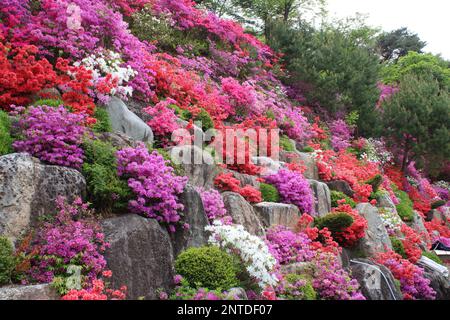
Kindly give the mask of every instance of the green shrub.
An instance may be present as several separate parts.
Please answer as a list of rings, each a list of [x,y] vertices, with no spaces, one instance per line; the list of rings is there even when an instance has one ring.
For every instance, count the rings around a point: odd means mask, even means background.
[[[260,185],[260,190],[262,197],[265,202],[279,202],[280,198],[279,192],[278,191],[276,187],[270,184],[262,183]]]
[[[289,138],[285,135],[284,135],[280,137],[280,145],[282,149],[288,152],[294,152],[295,150],[295,146]]]
[[[320,229],[327,228],[333,233],[342,231],[347,228],[351,226],[353,222],[353,217],[352,217],[346,213],[342,212],[338,212],[336,213],[332,213],[320,218],[315,218],[314,225]]]
[[[402,256],[405,259],[409,258],[408,257],[405,251],[404,246],[401,240],[400,241],[397,237],[391,236],[390,238],[393,250],[398,254]]]
[[[423,253],[422,251],[422,256],[424,256],[430,259],[439,264],[444,265],[443,261],[442,261],[436,253],[431,251],[424,251]]]
[[[383,178],[379,173],[372,178],[366,181],[366,184],[368,184],[372,186],[372,192],[375,193],[377,192],[380,186],[383,181]]]
[[[214,128],[214,123],[210,115],[206,110],[202,109],[198,115],[196,116],[194,120],[197,121],[201,121],[203,131],[206,131],[210,129]]]
[[[431,209],[436,209],[440,207],[445,205],[446,203],[446,201],[444,200],[438,200],[431,203]]]
[[[0,237],[0,285],[4,285],[11,282],[11,276],[15,266],[15,261],[13,247],[10,241],[5,237]]]
[[[397,206],[396,204],[397,211],[402,220],[406,222],[410,222],[413,221],[414,217],[413,203],[406,192],[399,190],[395,193],[397,197],[400,202]]]
[[[335,190],[331,190],[331,206],[334,207],[338,207],[338,201],[344,199],[347,201],[345,203],[350,205],[353,209],[356,205],[356,204],[354,200],[343,193]]]
[[[7,113],[0,110],[0,156],[7,154],[12,152],[12,144],[13,140],[10,134],[11,124],[10,120]]]
[[[126,180],[120,179],[117,175],[117,164],[115,156],[116,149],[111,144],[97,140],[86,140],[83,145],[85,153],[85,161],[82,168],[82,172],[86,179],[89,200],[97,210],[110,212],[112,209],[121,211],[126,208],[128,201],[131,197],[132,193],[128,185]]]
[[[317,296],[316,292],[313,287],[310,279],[309,279],[303,275],[293,274],[287,274],[285,277],[285,281],[289,284],[294,286],[292,287],[286,287],[281,294],[281,298],[289,300],[316,300]],[[300,281],[306,282],[304,285],[299,287],[294,285]],[[301,293],[301,299],[298,293]]]
[[[95,125],[93,127],[93,131],[98,133],[107,132],[112,132],[112,127],[110,119],[108,113],[106,109],[101,107],[96,107],[94,115],[94,117],[97,121]]]
[[[313,148],[310,146],[305,146],[302,150],[302,152],[309,153],[314,152],[314,148]]]
[[[213,290],[219,289],[226,290],[236,286],[239,284],[237,277],[238,268],[234,258],[229,254],[214,246],[207,246],[203,247],[197,248],[192,247],[181,253],[177,258],[175,262],[175,268],[176,272],[185,278],[191,286],[197,288],[204,287]]]
[[[62,105],[64,105],[64,103],[62,100],[54,99],[41,99],[36,101],[31,105],[36,106],[43,106],[58,107]]]

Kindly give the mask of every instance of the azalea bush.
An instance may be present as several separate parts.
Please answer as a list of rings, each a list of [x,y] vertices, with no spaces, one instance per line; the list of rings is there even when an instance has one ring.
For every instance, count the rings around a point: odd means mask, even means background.
[[[313,209],[314,198],[309,183],[302,175],[297,172],[284,169],[280,169],[277,173],[264,178],[267,182],[275,186],[279,193],[282,202],[296,205],[302,213],[311,213]]]
[[[255,203],[262,202],[261,192],[252,186],[248,185],[241,187],[241,182],[234,177],[232,172],[228,173],[222,173],[216,176],[214,183],[217,188],[223,191],[229,191],[233,192],[238,193],[244,197],[247,201],[251,203]]]
[[[311,280],[304,276],[295,274],[289,274],[285,275],[280,283],[275,289],[278,299],[285,300],[317,300],[317,294],[312,285]]]
[[[108,287],[108,283],[101,279],[94,279],[87,288],[79,289],[73,289],[69,290],[66,294],[61,297],[61,300],[125,300],[127,292],[127,287],[123,286],[118,289],[112,289]],[[102,274],[104,278],[109,278],[113,275],[111,271],[104,271]]]
[[[220,194],[217,190],[213,189],[207,190],[198,186],[197,190],[200,194],[205,212],[208,218],[211,222],[215,220],[220,220],[226,216],[227,212],[224,206],[223,200]]]
[[[81,147],[83,136],[89,130],[85,127],[86,121],[86,114],[73,114],[62,106],[56,108],[45,106],[39,106],[35,107],[29,107],[26,111],[20,118],[18,125],[21,131],[22,135],[21,139],[14,142],[13,145],[14,149],[19,152],[26,152],[34,156],[47,163],[52,164],[71,167],[79,169],[83,163],[84,153]]]
[[[274,273],[276,264],[276,260],[272,255],[267,245],[259,238],[248,233],[242,225],[224,225],[219,221],[215,221],[213,225],[205,227],[206,230],[212,233],[208,240],[210,244],[218,246],[230,253],[235,254],[240,257],[241,261],[249,275],[257,284],[262,291],[268,286],[272,286],[276,284],[278,280]]]
[[[142,143],[135,148],[125,148],[116,152],[118,164],[118,175],[128,180],[128,185],[136,197],[135,199],[129,201],[129,208],[134,212],[156,220],[161,223],[166,224],[171,232],[175,232],[175,226],[181,222],[180,212],[184,207],[179,200],[179,196],[183,191],[187,181],[186,177],[175,176],[173,168],[169,166],[167,161],[154,150],[151,154]]]

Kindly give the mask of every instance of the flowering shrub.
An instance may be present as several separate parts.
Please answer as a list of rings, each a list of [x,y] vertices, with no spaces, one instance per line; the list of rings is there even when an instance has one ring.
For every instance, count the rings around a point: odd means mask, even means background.
[[[387,251],[389,252],[379,254],[376,260],[379,263],[389,268],[395,278],[400,281],[401,289],[404,299],[408,300],[415,299],[431,300],[435,298],[436,293],[430,286],[430,281],[424,277],[424,271],[407,260],[403,259],[400,255],[392,251]]]
[[[227,291],[215,290],[211,290],[207,288],[194,288],[190,285],[188,281],[180,275],[176,275],[174,278],[174,282],[176,286],[172,294],[169,296],[166,292],[162,291],[160,292],[159,296],[161,300],[168,300],[166,299],[175,300],[220,300],[231,299],[228,296]],[[238,300],[238,297],[232,297],[232,300]]]
[[[310,247],[311,241],[305,233],[296,233],[283,226],[276,226],[268,230],[266,236],[268,243],[269,249],[272,254],[277,260],[279,264],[287,264],[297,262],[302,262],[311,261],[315,254],[315,253]]]
[[[335,151],[339,151],[347,149],[350,145],[350,141],[352,137],[352,130],[343,119],[339,119],[332,122],[329,126],[331,133],[331,142],[332,146]]]
[[[295,205],[299,208],[301,212],[307,213],[311,213],[313,206],[314,201],[311,188],[310,189],[309,183],[302,175],[297,172],[292,171],[284,169],[281,169],[275,174],[265,177],[265,180],[269,183],[275,186],[279,191],[282,202]]]
[[[80,198],[76,199],[72,204],[67,204],[64,198],[59,197],[56,202],[57,207],[59,211],[53,222],[44,224],[38,231],[29,251],[33,255],[28,273],[32,281],[48,283],[58,278],[64,279],[69,276],[68,267],[72,265],[81,267],[81,274],[84,278],[83,280],[86,284],[97,278],[106,266],[106,262],[102,254],[108,245],[105,241],[100,227],[94,220],[90,219],[92,212],[88,210],[88,205],[83,203]]]
[[[146,107],[143,111],[148,114],[151,118],[147,123],[152,129],[156,137],[162,141],[163,145],[167,145],[170,140],[170,136],[179,126],[177,122],[177,118],[173,109],[167,107],[167,105],[175,101],[169,99],[165,101],[160,102],[153,107]]]
[[[403,223],[401,226],[401,231],[405,237],[402,241],[405,252],[407,257],[410,262],[415,263],[419,260],[422,255],[422,251],[420,247],[422,240],[427,238],[429,236],[426,234],[420,234],[405,224]]]
[[[303,276],[295,274],[289,274],[284,276],[279,285],[275,289],[278,299],[287,300],[315,300],[317,297],[317,295],[311,284],[311,280],[310,280]]]
[[[110,50],[104,50],[102,51],[98,51],[90,55],[78,62],[74,63],[74,66],[78,66],[83,65],[88,70],[92,71],[93,82],[94,86],[98,88],[97,99],[105,104],[109,101],[108,96],[119,96],[122,100],[132,96],[133,88],[126,84],[137,74],[129,65],[126,67],[122,67],[123,62],[119,53],[114,52]]]
[[[53,164],[71,167],[79,169],[83,161],[83,151],[80,147],[83,136],[88,130],[84,127],[87,117],[83,114],[73,114],[63,107],[54,108],[45,106],[29,107],[25,114],[19,119],[19,126],[23,135],[23,140],[15,141],[13,146],[17,152],[27,152],[43,161]]]
[[[246,185],[246,186],[242,188],[239,180],[233,177],[233,173],[232,172],[228,173],[222,173],[216,176],[214,183],[217,188],[223,191],[229,191],[233,192],[238,193],[244,197],[248,201],[252,203],[257,203],[262,201],[261,192],[250,185]]]
[[[255,280],[262,290],[268,286],[274,286],[279,281],[273,273],[276,264],[276,260],[271,254],[267,245],[259,238],[248,233],[242,225],[224,225],[219,221],[215,221],[212,226],[205,227],[206,230],[212,233],[208,241],[210,244],[219,246],[229,252],[239,256],[247,271],[251,278]]]
[[[402,221],[400,217],[396,214],[394,210],[390,210],[386,208],[380,208],[378,209],[380,216],[381,220],[382,220],[385,227],[390,235],[400,232],[402,224]]]
[[[182,193],[187,181],[187,177],[179,177],[174,174],[174,169],[167,165],[167,161],[155,151],[150,154],[147,149],[143,144],[139,144],[136,148],[126,148],[116,152],[118,164],[118,175],[128,179],[128,184],[137,198],[134,200],[129,201],[129,208],[134,212],[155,219],[161,223],[167,224],[171,232],[175,232],[175,224],[179,222],[181,218],[179,213],[184,207],[179,201],[178,196]]]
[[[224,206],[223,200],[219,192],[214,189],[206,190],[203,188],[199,187],[195,189],[200,194],[205,212],[208,218],[211,222],[214,220],[219,220],[226,216],[227,212]]]
[[[343,246],[347,247],[351,247],[355,245],[359,240],[365,236],[365,232],[368,227],[368,223],[364,217],[360,216],[356,210],[352,209],[350,205],[342,203],[337,208],[333,208],[333,214],[340,213],[345,213],[353,218],[353,223],[347,228],[341,231],[334,232],[333,237],[337,242]]]
[[[100,279],[94,279],[88,289],[79,289],[81,290],[74,289],[70,290],[63,296],[62,296],[61,300],[124,300],[126,297],[126,293],[127,289],[126,286],[123,286],[119,289],[115,290],[108,288],[104,281]],[[112,277],[112,271],[106,271],[102,273],[104,277]]]

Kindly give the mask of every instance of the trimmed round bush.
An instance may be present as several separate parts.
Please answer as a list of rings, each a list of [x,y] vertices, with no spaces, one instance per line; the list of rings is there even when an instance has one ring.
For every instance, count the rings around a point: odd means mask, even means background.
[[[11,242],[5,237],[0,237],[0,285],[8,284],[11,280],[11,275],[13,270],[15,266],[15,261],[13,253],[13,248]]]
[[[345,199],[346,201],[345,203],[349,205],[353,208],[357,205],[356,204],[354,200],[346,195],[342,192],[331,190],[331,206],[334,207],[338,207],[338,201],[341,200]]]
[[[202,109],[197,116],[196,115],[195,121],[201,121],[203,131],[207,131],[208,130],[214,128],[214,123],[210,115],[206,110]]]
[[[314,221],[315,226],[320,229],[326,228],[333,233],[340,232],[347,228],[351,226],[354,220],[351,216],[346,213],[342,212],[332,213],[320,218],[316,218]]]
[[[272,184],[261,183],[260,186],[260,190],[262,197],[265,202],[279,202],[280,200],[280,196],[278,191],[275,186],[271,185]]]
[[[204,287],[213,290],[218,289],[227,290],[238,285],[237,272],[238,270],[236,262],[231,255],[214,246],[206,246],[198,248],[190,248],[180,254],[175,261],[175,266],[176,272],[185,278],[189,283],[191,287],[199,288]]]
[[[404,222],[409,222],[413,221],[414,217],[413,203],[406,192],[399,190],[395,193],[400,202],[396,207],[398,214]]]
[[[368,184],[372,186],[372,192],[375,193],[377,192],[380,186],[383,181],[383,178],[379,173],[372,178],[366,181],[366,184]]]

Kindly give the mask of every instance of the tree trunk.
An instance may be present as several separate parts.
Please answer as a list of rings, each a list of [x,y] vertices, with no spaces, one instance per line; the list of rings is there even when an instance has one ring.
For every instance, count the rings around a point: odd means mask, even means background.
[[[405,147],[403,154],[402,164],[401,171],[404,172],[405,172],[406,168],[408,164],[408,158],[409,148],[408,143]]]

